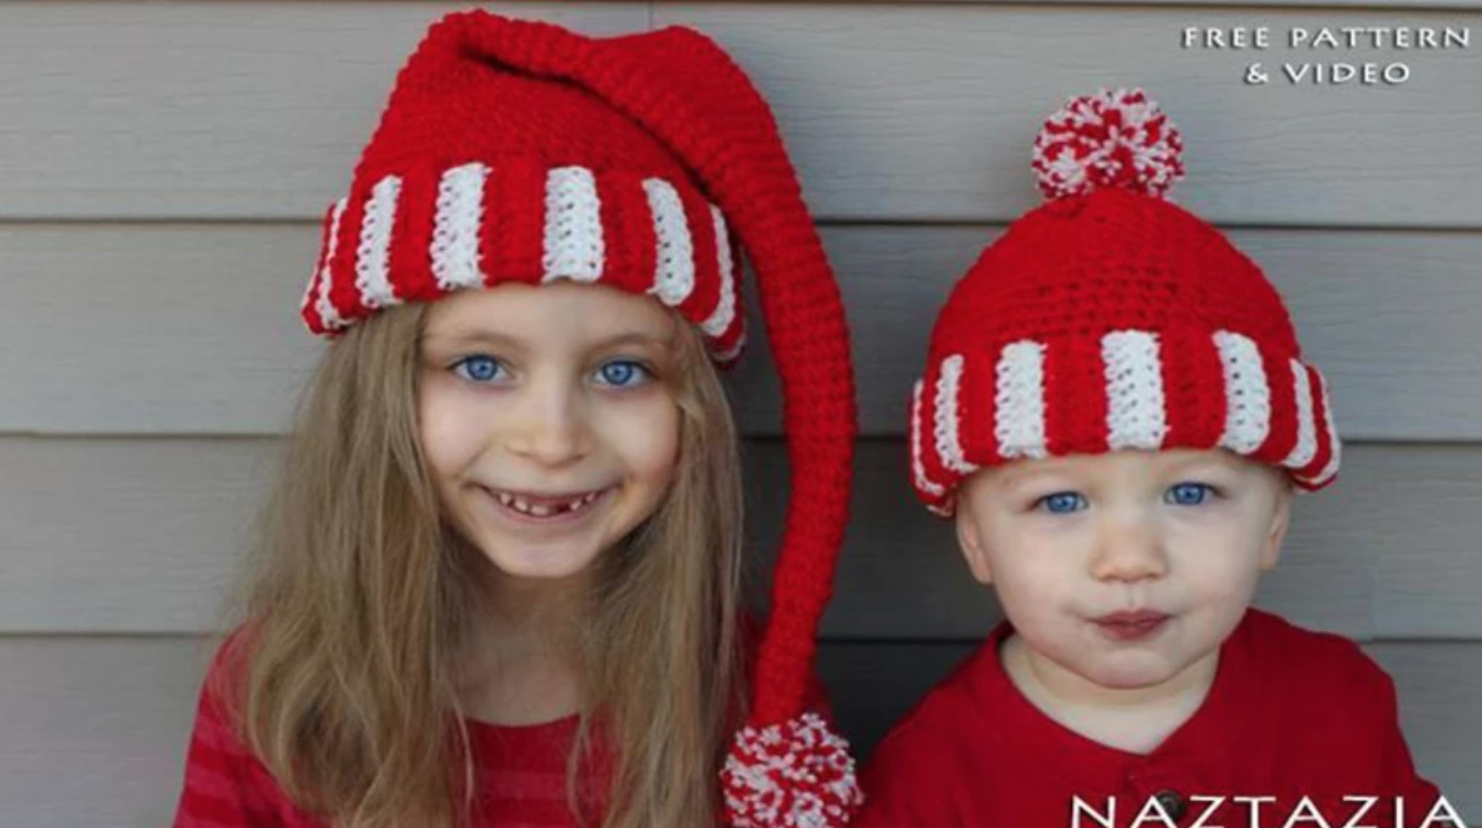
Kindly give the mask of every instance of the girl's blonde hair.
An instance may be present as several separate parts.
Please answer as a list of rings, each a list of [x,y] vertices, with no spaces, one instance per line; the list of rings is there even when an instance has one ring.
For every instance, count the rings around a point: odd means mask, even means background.
[[[389,309],[350,329],[328,348],[299,407],[274,488],[261,516],[251,562],[235,603],[243,634],[233,637],[232,670],[218,670],[217,697],[228,701],[237,733],[299,806],[343,828],[458,825],[466,820],[474,784],[468,734],[459,711],[455,658],[483,601],[473,551],[440,519],[437,495],[417,437],[418,346],[428,305],[414,304]],[[657,511],[624,542],[600,557],[578,629],[583,712],[568,770],[568,800],[583,824],[617,828],[692,828],[717,824],[717,769],[743,701],[738,639],[741,491],[735,427],[719,380],[693,327],[677,317],[675,376],[667,377],[681,412],[680,450],[673,482]],[[582,813],[579,778],[597,740],[611,760],[605,815]]]

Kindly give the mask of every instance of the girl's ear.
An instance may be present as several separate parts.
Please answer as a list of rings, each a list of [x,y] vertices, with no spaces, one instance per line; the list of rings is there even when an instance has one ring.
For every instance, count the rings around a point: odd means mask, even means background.
[[[974,577],[979,583],[987,585],[992,583],[992,575],[985,552],[980,531],[970,501],[959,492],[957,496],[955,519],[955,527],[961,551]]]
[[[1265,539],[1260,561],[1262,571],[1274,568],[1278,562],[1290,523],[1290,508],[1293,497],[1293,485],[1283,476],[1282,484],[1277,493],[1277,498],[1268,533]]]

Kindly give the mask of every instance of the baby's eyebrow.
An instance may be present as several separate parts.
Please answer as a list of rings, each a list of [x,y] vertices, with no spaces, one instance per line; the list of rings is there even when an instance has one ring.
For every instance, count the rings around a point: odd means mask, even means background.
[[[1195,472],[1222,471],[1234,474],[1240,474],[1244,469],[1234,461],[1216,457],[1201,457],[1181,461],[1171,464],[1168,468],[1168,472],[1176,474],[1186,474]]]
[[[1004,468],[1000,483],[1007,487],[1016,487],[1031,484],[1043,478],[1063,478],[1066,474],[1066,470],[1060,466],[1009,466]]]

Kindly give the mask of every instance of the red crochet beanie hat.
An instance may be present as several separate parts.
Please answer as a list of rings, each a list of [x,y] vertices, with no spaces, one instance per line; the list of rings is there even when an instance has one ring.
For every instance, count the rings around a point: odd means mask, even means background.
[[[736,826],[824,826],[843,822],[860,798],[846,744],[802,706],[846,520],[856,426],[852,369],[841,297],[770,111],[745,74],[715,43],[692,29],[675,28],[615,38],[592,38],[546,23],[511,20],[478,10],[451,14],[432,26],[397,78],[388,106],[354,173],[349,195],[332,205],[325,219],[322,252],[300,309],[312,332],[332,336],[384,306],[436,299],[458,290],[570,279],[652,296],[700,327],[715,359],[724,364],[737,356],[743,344],[739,250],[745,248],[755,273],[767,332],[781,380],[792,492],[773,590],[771,613],[757,653],[750,718],[736,740],[723,776],[728,818]]]
[[[1289,313],[1261,270],[1212,225],[1163,198],[1182,171],[1180,134],[1141,89],[1077,98],[1048,120],[1035,145],[1033,166],[1048,202],[1017,220],[987,248],[952,292],[933,329],[925,375],[914,387],[910,434],[914,488],[927,507],[942,517],[953,514],[956,488],[967,475],[1014,459],[1101,453],[1123,449],[1220,448],[1283,468],[1301,489],[1318,490],[1335,479],[1341,455],[1323,375],[1303,361]]]

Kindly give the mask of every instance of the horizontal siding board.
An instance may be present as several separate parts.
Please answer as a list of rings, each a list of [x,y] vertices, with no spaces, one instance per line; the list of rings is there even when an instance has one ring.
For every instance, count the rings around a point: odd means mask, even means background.
[[[834,219],[1006,220],[1039,201],[1028,171],[1030,148],[1041,121],[1069,96],[1117,86],[1146,86],[1184,131],[1189,179],[1176,192],[1179,201],[1212,221],[1238,224],[1475,227],[1482,221],[1475,199],[1482,162],[1468,147],[1482,112],[1456,104],[1479,74],[1482,50],[1288,50],[1283,39],[1291,28],[1406,25],[1482,29],[1482,17],[1474,13],[1215,8],[1203,9],[949,5],[795,5],[658,2],[655,22],[694,25],[729,47],[772,103],[804,179],[811,205]],[[1342,61],[1409,62],[1414,78],[1394,88],[1243,83],[1246,65]],[[1269,25],[1279,42],[1264,52],[1180,49],[1180,32],[1186,26]]]
[[[0,547],[0,632],[194,632],[214,629],[225,593],[244,551],[254,516],[265,495],[278,440],[68,439],[0,438]]]
[[[1482,393],[1482,366],[1471,343],[1482,324],[1482,280],[1476,279],[1476,263],[1482,255],[1482,236],[1469,233],[1371,233],[1277,230],[1237,230],[1230,234],[1233,241],[1261,264],[1289,304],[1306,356],[1330,378],[1339,431],[1350,439],[1474,440],[1482,437],[1477,394]],[[826,229],[824,237],[840,279],[852,330],[862,429],[869,435],[900,435],[905,429],[910,388],[923,371],[929,330],[952,286],[999,231],[985,228],[843,227]],[[758,423],[776,423],[776,413],[753,417],[754,406],[775,404],[775,393],[740,395],[742,420],[754,434]],[[747,388],[771,382],[769,359],[745,360],[738,369],[738,384]]]
[[[1482,527],[1475,518],[1482,500],[1482,479],[1470,466],[1471,447],[1456,446],[1395,455],[1393,464],[1367,471],[1355,486],[1378,512],[1367,528],[1373,534],[1370,543],[1376,554],[1372,570],[1374,625],[1396,637],[1477,637],[1478,599],[1482,586]],[[1439,543],[1414,544],[1418,533],[1450,536]]]
[[[1470,826],[1482,825],[1482,641],[1445,643],[1390,643],[1365,645],[1364,650],[1394,677],[1399,696],[1402,727],[1419,772],[1439,786]],[[831,692],[831,702],[839,723],[861,756],[868,756],[886,732],[938,681],[973,651],[973,644],[937,642],[897,643],[826,642],[820,649],[819,669]]]
[[[0,217],[251,218],[318,217],[347,187],[357,156],[376,124],[395,74],[430,22],[468,3],[390,2],[294,3],[0,2],[0,76],[14,81],[0,98],[0,180],[7,181]],[[558,22],[596,34],[647,29],[649,13],[644,2],[581,3],[487,3],[492,10]]]
[[[1320,60],[1409,61],[1415,77],[1396,89],[1242,84],[1244,65],[1308,59],[1301,52],[1193,52],[1178,48],[1183,25],[1265,24],[1282,31],[1291,26],[1482,26],[1479,11],[1125,6],[1121,5],[658,3],[653,22],[695,24],[729,46],[772,101],[817,213],[833,219],[1002,221],[1035,203],[1026,161],[1036,126],[1065,96],[1111,84],[1147,84],[1186,132],[1191,177],[1179,196],[1213,221],[1260,225],[1482,227],[1473,196],[1482,172],[1470,138],[1482,129],[1482,112],[1458,104],[1482,69],[1482,50],[1318,52]],[[427,22],[454,5],[422,3],[51,3],[0,2],[0,76],[25,80],[0,98],[0,178],[7,182],[0,218],[196,218],[285,219],[317,217],[345,189],[357,154],[368,139],[398,66]],[[641,4],[514,4],[495,8],[559,21],[596,33],[647,29],[650,10]]]
[[[312,225],[0,225],[0,396],[0,432],[60,434],[273,434],[285,432],[295,396],[324,345],[303,329],[296,311],[319,241]],[[1482,328],[1482,286],[1474,264],[1482,259],[1482,233],[1237,230],[1232,238],[1258,260],[1288,298],[1308,356],[1331,377],[1340,430],[1352,440],[1482,440],[1482,361],[1475,359],[1474,332]],[[908,391],[923,368],[927,336],[937,309],[982,246],[1001,231],[996,227],[837,226],[823,230],[851,319],[863,433],[892,436],[904,433]],[[775,373],[752,300],[753,348],[729,380],[743,432],[761,437],[781,433]]]
[[[192,633],[216,629],[224,590],[231,581],[273,468],[276,439],[65,439],[0,437],[0,633]],[[1482,447],[1350,446],[1342,481],[1325,494],[1298,500],[1295,525],[1281,564],[1261,585],[1257,602],[1303,623],[1365,640],[1395,638],[1482,638],[1482,606],[1473,598],[1482,570],[1475,539],[1482,536]],[[851,523],[824,631],[837,639],[976,638],[1000,617],[990,592],[974,584],[960,560],[950,525],[932,518],[916,505],[907,486],[905,446],[891,440],[860,444]],[[787,458],[780,442],[751,440],[744,446],[754,585],[765,585],[783,521]]]
[[[297,309],[316,257],[319,234],[310,226],[130,226],[0,225],[0,286],[8,299],[0,308],[0,430],[26,432],[149,433],[286,433],[291,405],[322,345],[303,328]]]
[[[180,791],[184,756],[199,682],[212,644],[192,637],[46,637],[0,636],[0,675],[6,676],[6,692],[0,695],[0,801],[6,804],[5,824],[26,828],[153,828],[168,824]],[[1366,648],[1396,679],[1408,743],[1422,772],[1439,784],[1473,826],[1482,821],[1482,642],[1369,644]],[[972,648],[968,643],[889,644],[824,642],[818,662],[840,724],[863,757],[869,754],[880,737],[924,692]]]
[[[155,828],[170,824],[181,789],[184,761],[199,683],[209,652],[194,638],[35,638],[0,636],[0,674],[5,676],[6,690],[0,694],[0,800],[5,806],[4,825],[20,828]]]

